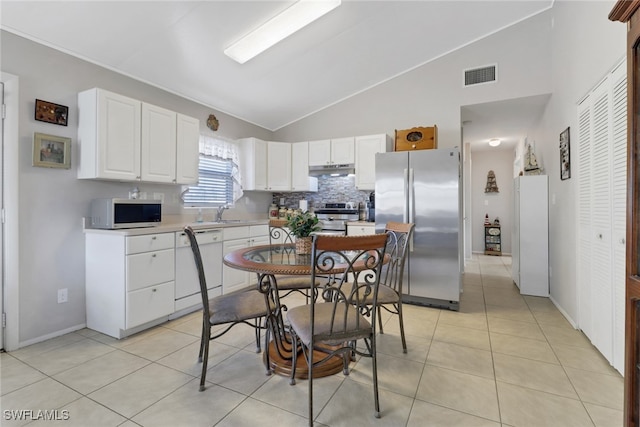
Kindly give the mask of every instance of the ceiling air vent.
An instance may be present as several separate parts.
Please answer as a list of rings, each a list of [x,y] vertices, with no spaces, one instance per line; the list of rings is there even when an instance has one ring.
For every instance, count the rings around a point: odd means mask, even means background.
[[[497,64],[488,66],[464,70],[464,87],[479,84],[496,82],[497,78]]]

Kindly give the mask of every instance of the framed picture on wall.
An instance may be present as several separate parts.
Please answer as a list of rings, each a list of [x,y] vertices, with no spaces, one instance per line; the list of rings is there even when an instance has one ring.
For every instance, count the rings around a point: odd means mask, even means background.
[[[70,169],[71,145],[71,139],[69,138],[39,133],[35,133],[33,145],[33,166],[41,167]]]
[[[35,101],[35,120],[51,123],[64,126],[67,126],[68,114],[68,108],[69,107],[37,99]]]
[[[559,144],[560,150],[560,174],[561,180],[565,180],[571,178],[570,161],[570,131],[569,127],[560,133],[560,140]]]

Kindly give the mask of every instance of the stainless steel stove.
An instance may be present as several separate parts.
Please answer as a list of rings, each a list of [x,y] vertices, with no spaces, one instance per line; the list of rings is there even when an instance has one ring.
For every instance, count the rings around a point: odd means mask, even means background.
[[[359,213],[352,203],[326,203],[322,207],[315,210],[316,215],[322,228],[317,234],[346,235],[347,228],[346,223],[352,221],[357,221],[359,218]]]

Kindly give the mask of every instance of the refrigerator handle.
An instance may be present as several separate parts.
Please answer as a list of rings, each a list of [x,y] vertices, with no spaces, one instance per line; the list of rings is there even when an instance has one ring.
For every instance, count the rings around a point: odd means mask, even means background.
[[[409,182],[410,184],[409,178],[410,180],[409,169],[404,168],[404,201],[408,201],[410,197],[410,187]],[[403,210],[403,222],[407,223],[408,222],[408,208],[406,205]]]
[[[408,221],[404,220],[407,222],[414,223],[415,215],[415,205],[414,182],[414,169],[410,168],[408,172]],[[413,253],[414,247],[414,239],[415,233],[413,233],[410,240],[409,245],[409,251]]]
[[[410,168],[408,172],[408,221],[404,222],[414,222],[415,210],[415,205],[414,182],[414,169]]]

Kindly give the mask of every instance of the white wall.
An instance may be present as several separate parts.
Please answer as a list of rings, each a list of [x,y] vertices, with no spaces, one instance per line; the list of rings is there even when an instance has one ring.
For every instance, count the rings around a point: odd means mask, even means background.
[[[476,151],[471,153],[471,188],[470,188],[472,204],[471,212],[472,220],[472,252],[483,253],[484,249],[484,218],[487,213],[491,222],[498,216],[500,221],[502,236],[501,242],[503,255],[511,253],[511,230],[513,218],[513,154],[511,150],[502,149],[493,151]],[[488,170],[493,170],[496,176],[496,182],[499,189],[499,193],[485,193]]]
[[[551,297],[572,323],[577,323],[577,288],[575,270],[576,243],[575,230],[575,176],[565,181],[559,180],[559,133],[568,126],[576,129],[576,102],[625,55],[626,29],[624,24],[610,22],[607,18],[616,1],[572,1],[558,0],[552,9],[434,61],[277,131],[276,139],[293,141],[372,133],[394,134],[394,130],[436,124],[439,128],[439,147],[460,146],[460,107],[485,102],[552,93],[543,117],[526,137],[535,144],[538,161],[549,175],[551,203],[549,212],[550,226]],[[461,69],[497,62],[499,79],[497,83],[468,88],[461,88]],[[575,144],[572,144],[572,158],[575,158]]]
[[[578,285],[576,281],[576,210],[577,170],[573,166],[571,179],[561,181],[559,175],[559,135],[566,127],[571,127],[571,158],[575,165],[577,141],[577,102],[626,55],[626,27],[623,23],[609,21],[607,17],[616,1],[558,1],[553,8],[554,21],[551,49],[553,59],[551,69],[553,93],[539,125],[529,134],[529,141],[536,141],[536,153],[549,177],[549,228],[550,285],[551,297],[570,320],[579,326],[577,299]]]
[[[461,146],[460,106],[480,103],[550,93],[551,83],[549,72],[551,65],[550,47],[551,39],[551,11],[538,15],[424,65],[275,132],[275,139],[285,141],[298,141],[355,135],[386,133],[393,136],[396,129],[405,129],[417,126],[431,126],[437,123],[439,136],[439,147]],[[463,69],[498,63],[498,83],[463,88]]]
[[[249,136],[271,139],[271,132],[145,84],[3,31],[1,37],[2,71],[18,76],[20,84],[18,109],[19,125],[17,140],[6,141],[19,146],[17,159],[6,159],[18,163],[19,225],[9,219],[7,227],[18,226],[19,250],[19,283],[6,283],[10,287],[19,286],[19,344],[23,345],[82,326],[85,322],[84,263],[84,240],[81,218],[88,215],[89,201],[96,197],[127,197],[132,184],[83,180],[76,179],[77,155],[77,93],[88,88],[100,87],[195,117],[200,119],[202,133],[211,132],[206,127],[206,119],[211,112],[219,118],[220,128],[217,134],[232,139]],[[31,167],[33,132],[39,132],[72,138],[72,169],[66,170]],[[36,98],[69,106],[68,127],[34,121],[34,103]],[[252,192],[243,197],[236,208],[236,214],[244,216],[258,211],[264,217],[271,199],[270,193],[258,193]],[[177,186],[140,184],[140,191],[165,193],[164,214],[182,214],[177,197],[182,189]],[[69,303],[57,304],[57,290],[61,288],[68,288]]]

